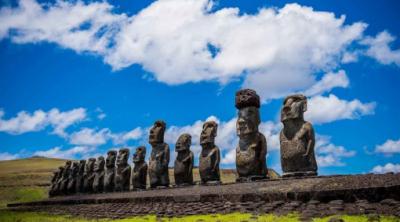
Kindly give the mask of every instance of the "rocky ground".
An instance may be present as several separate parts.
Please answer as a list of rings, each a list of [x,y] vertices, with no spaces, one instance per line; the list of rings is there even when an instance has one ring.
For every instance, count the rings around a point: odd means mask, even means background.
[[[315,217],[339,214],[372,214],[400,216],[400,174],[385,174],[381,175],[368,174],[364,175],[330,176],[303,178],[281,179],[243,183],[236,183],[212,186],[195,186],[179,188],[158,189],[142,191],[118,193],[92,194],[54,197],[44,201],[8,205],[10,209],[18,211],[42,211],[54,214],[66,214],[82,216],[90,218],[122,218],[139,215],[154,214],[161,216],[171,216],[239,212],[250,212],[256,215],[264,213],[285,214],[292,212],[299,212],[304,220]]]

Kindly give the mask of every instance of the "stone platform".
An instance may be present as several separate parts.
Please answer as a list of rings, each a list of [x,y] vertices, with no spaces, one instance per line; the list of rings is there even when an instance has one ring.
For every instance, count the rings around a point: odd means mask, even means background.
[[[283,214],[294,211],[300,212],[306,218],[340,213],[353,214],[380,214],[400,216],[400,174],[384,174],[378,175],[367,174],[361,175],[324,176],[303,178],[280,179],[243,183],[237,183],[209,186],[200,186],[182,187],[130,192],[76,195],[55,197],[42,201],[23,203],[7,204],[11,210],[32,211],[43,211],[56,214],[65,214],[76,215],[93,218],[121,218],[138,215],[155,214],[162,216],[172,216],[198,214],[241,212],[266,213],[272,213]]]

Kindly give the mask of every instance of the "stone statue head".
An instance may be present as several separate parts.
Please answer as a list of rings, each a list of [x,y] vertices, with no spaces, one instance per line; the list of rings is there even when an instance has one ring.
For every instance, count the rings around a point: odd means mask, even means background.
[[[86,161],[87,160],[80,160],[79,163],[79,170],[78,170],[81,175],[82,172],[82,175],[85,169]]]
[[[218,124],[214,121],[208,121],[203,124],[203,126],[202,131],[200,137],[200,144],[203,144],[214,143],[215,137],[217,136],[217,132]]]
[[[245,136],[254,134],[258,132],[258,126],[260,123],[259,106],[260,108],[260,99],[254,90],[250,89],[239,90],[236,94],[235,105],[238,110],[238,118],[236,124],[237,135],[240,137],[245,137]]]
[[[284,122],[290,120],[297,119],[301,119],[301,121],[304,117],[303,116],[304,113],[307,109],[307,99],[304,95],[298,94],[294,94],[296,95],[291,95],[285,98],[284,102],[283,103],[283,107],[281,111],[281,122]]]
[[[154,124],[152,128],[150,129],[149,138],[149,143],[152,145],[159,144],[164,142],[164,133],[166,128],[166,124],[165,122],[161,120],[157,120]]]
[[[94,163],[95,165],[96,159],[94,158],[89,158],[87,162],[86,161],[85,171],[86,173],[90,173],[93,172],[94,168]]]
[[[133,155],[133,163],[137,163],[142,162],[145,160],[146,152],[146,147],[144,146],[140,146],[138,147],[137,147],[134,154]]]
[[[124,166],[128,164],[129,152],[130,152],[129,149],[125,148],[119,150],[116,162],[117,167],[118,166]]]
[[[94,171],[99,172],[97,171],[102,171],[104,169],[105,161],[103,156],[99,156],[96,161],[94,165]]]
[[[63,176],[67,176],[70,172],[72,162],[68,160],[67,162],[66,160],[66,163],[64,167]]]
[[[107,153],[106,162],[106,167],[109,168],[113,168],[115,165],[116,160],[117,156],[117,151],[113,150],[109,150]]]
[[[58,178],[61,178],[64,172],[64,169],[66,169],[62,166],[61,166],[57,169],[59,169],[58,172]]]
[[[180,135],[176,143],[175,147],[175,151],[179,153],[179,152],[188,151],[190,150],[191,142],[191,135],[186,133],[181,135]]]

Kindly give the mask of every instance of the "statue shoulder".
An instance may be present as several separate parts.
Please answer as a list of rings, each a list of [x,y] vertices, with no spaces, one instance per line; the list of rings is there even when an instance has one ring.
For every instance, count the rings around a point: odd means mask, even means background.
[[[308,131],[314,131],[313,126],[310,122],[306,121],[305,122],[303,125],[303,128]]]

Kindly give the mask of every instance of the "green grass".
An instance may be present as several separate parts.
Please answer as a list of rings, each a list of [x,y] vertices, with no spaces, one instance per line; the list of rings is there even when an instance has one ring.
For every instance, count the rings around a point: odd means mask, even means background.
[[[24,212],[14,212],[5,210],[0,212],[0,221],[5,222],[57,222],[65,222],[69,221],[76,222],[92,222],[96,221],[105,222],[111,221],[116,222],[146,222],[157,221],[180,222],[240,222],[242,221],[253,222],[257,221],[262,222],[294,222],[299,221],[299,216],[296,214],[291,214],[283,216],[279,216],[271,214],[261,215],[256,216],[251,214],[243,213],[220,214],[204,215],[198,215],[169,218],[158,218],[153,215],[133,217],[125,219],[109,220],[111,219],[102,219],[98,220],[67,216],[57,216],[40,213]],[[347,222],[367,222],[371,221],[371,217],[365,216],[355,216],[344,215],[340,216],[334,216],[336,218],[340,218]],[[378,221],[385,222],[398,222],[400,219],[398,218],[387,216],[380,216]],[[333,216],[321,218],[317,218],[312,221],[316,222],[328,222]]]

